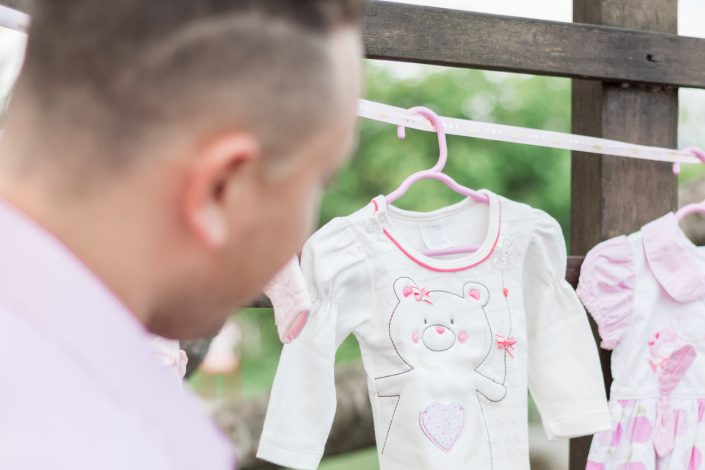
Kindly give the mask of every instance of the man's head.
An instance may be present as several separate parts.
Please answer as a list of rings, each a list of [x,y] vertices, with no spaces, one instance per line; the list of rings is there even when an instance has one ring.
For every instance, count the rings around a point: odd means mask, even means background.
[[[45,0],[36,3],[24,66],[7,119],[0,163],[0,193],[52,230],[96,271],[155,333],[185,339],[215,330],[233,308],[253,297],[277,269],[298,250],[313,227],[321,186],[342,163],[354,144],[356,102],[360,92],[360,0],[74,0],[70,2]]]

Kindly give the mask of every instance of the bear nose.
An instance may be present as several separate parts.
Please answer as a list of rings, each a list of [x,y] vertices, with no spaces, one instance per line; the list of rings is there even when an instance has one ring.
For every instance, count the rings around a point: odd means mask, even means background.
[[[439,334],[443,334],[445,331],[445,327],[441,326],[437,326],[436,329],[437,333]]]

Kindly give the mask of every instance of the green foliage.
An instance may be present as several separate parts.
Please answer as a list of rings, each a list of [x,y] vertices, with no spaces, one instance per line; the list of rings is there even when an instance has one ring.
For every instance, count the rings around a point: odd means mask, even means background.
[[[377,458],[377,451],[375,447],[354,452],[349,453],[334,457],[326,458],[322,461],[319,470],[375,470],[379,469],[379,464]]]
[[[427,106],[442,115],[542,129],[568,131],[570,119],[570,82],[566,79],[539,77],[470,70],[419,66],[420,73],[401,78],[394,76],[391,67],[384,63],[367,61],[367,95],[369,99],[405,108],[420,105]],[[565,229],[569,220],[569,156],[567,151],[449,136],[449,158],[445,171],[462,184],[474,188],[487,188],[506,196],[546,210],[560,221]],[[376,195],[391,192],[412,172],[434,166],[438,155],[437,139],[433,133],[408,131],[406,141],[398,140],[393,126],[363,119],[360,128],[360,145],[354,156],[340,172],[324,198],[321,209],[321,225],[336,216],[348,214],[360,208]],[[463,198],[437,181],[423,181],[414,185],[398,203],[400,207],[417,210],[431,210],[457,201]]]

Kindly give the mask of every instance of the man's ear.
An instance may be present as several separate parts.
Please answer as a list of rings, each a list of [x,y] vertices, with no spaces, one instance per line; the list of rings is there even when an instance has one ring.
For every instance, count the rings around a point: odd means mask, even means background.
[[[241,189],[249,182],[244,179],[254,165],[247,165],[261,156],[261,147],[255,138],[248,134],[230,134],[209,141],[195,150],[185,178],[182,206],[187,223],[199,239],[212,247],[221,246],[227,238],[228,222],[227,205],[224,200],[227,193]]]

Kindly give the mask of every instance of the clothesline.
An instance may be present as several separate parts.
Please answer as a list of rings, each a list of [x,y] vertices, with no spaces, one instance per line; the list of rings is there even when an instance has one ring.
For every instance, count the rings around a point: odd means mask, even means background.
[[[701,163],[699,159],[688,151],[640,145],[618,141],[559,132],[524,128],[513,126],[446,117],[440,117],[444,125],[446,134],[554,148],[592,153],[675,163]],[[435,132],[429,121],[420,115],[402,108],[362,99],[358,103],[358,116],[378,121],[425,131]]]
[[[8,28],[14,30],[22,32],[26,32],[29,26],[30,20],[30,16],[26,14],[0,4],[0,27]]]

